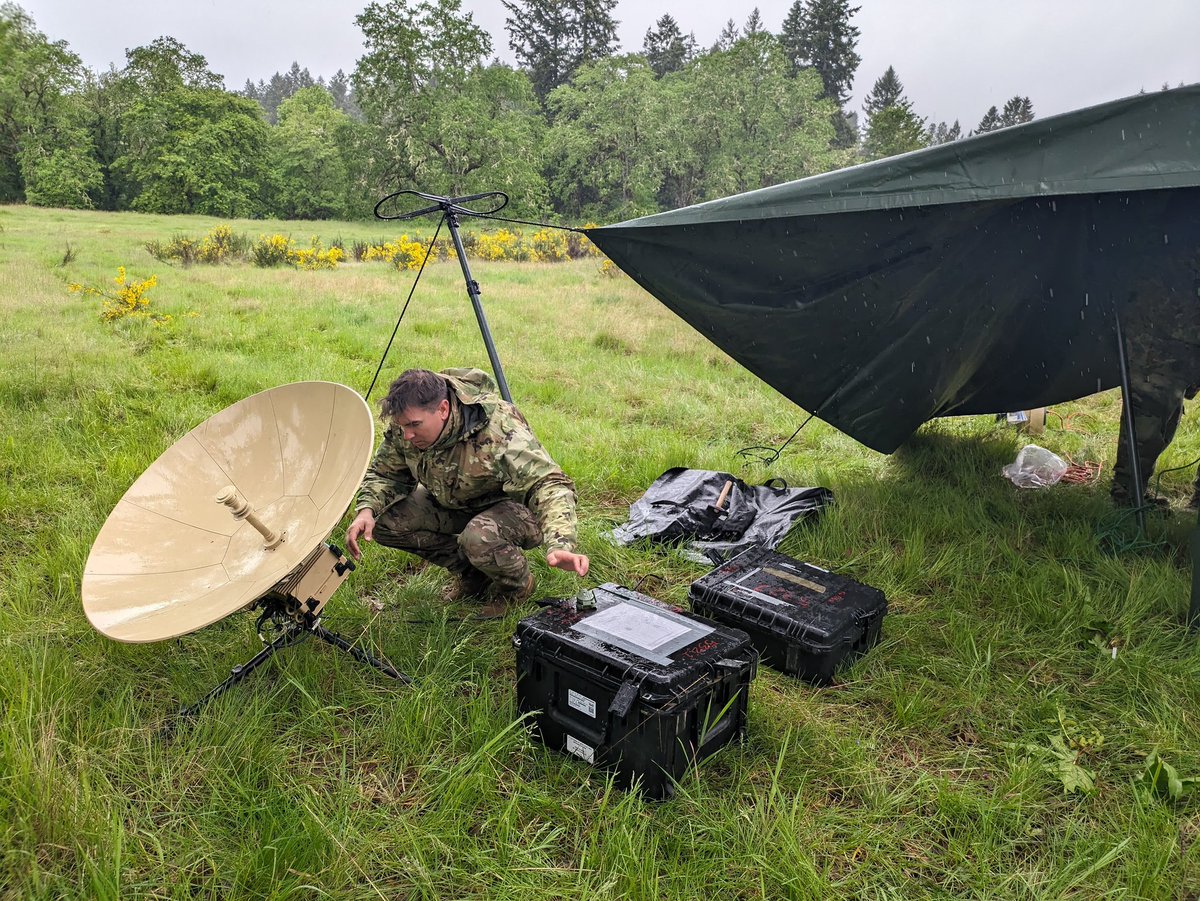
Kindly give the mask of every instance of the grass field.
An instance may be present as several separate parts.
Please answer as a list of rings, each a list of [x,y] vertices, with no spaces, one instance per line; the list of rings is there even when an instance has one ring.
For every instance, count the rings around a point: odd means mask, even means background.
[[[234,265],[170,268],[147,255],[144,241],[206,232],[216,220],[0,208],[0,803],[0,898],[1104,898],[1195,899],[1200,891],[1200,792],[1142,778],[1152,751],[1185,778],[1200,775],[1200,644],[1180,626],[1190,598],[1191,468],[1163,476],[1172,510],[1151,517],[1146,549],[1101,551],[1098,536],[1134,537],[1106,501],[1120,399],[1113,393],[1054,408],[1042,446],[1104,465],[1099,483],[1020,492],[999,475],[1027,438],[985,416],[931,423],[893,457],[879,455],[815,420],[771,468],[737,457],[740,447],[781,444],[805,416],[624,278],[601,275],[596,262],[472,264],[514,396],[539,435],[579,487],[582,538],[597,580],[632,585],[651,572],[666,577],[659,597],[680,604],[704,569],[679,555],[612,548],[603,536],[658,474],[677,464],[832,488],[838,503],[820,521],[789,535],[784,551],[883,589],[891,602],[882,643],[829,688],[818,689],[763,668],[751,689],[748,739],[704,762],[661,804],[613,789],[601,773],[531,743],[516,715],[511,635],[514,622],[479,622],[439,601],[444,575],[377,547],[326,608],[329,627],[371,645],[420,682],[403,690],[318,642],[285,652],[166,743],[157,729],[180,704],[195,700],[259,648],[248,614],[161,645],[120,645],[93,631],[80,609],[80,577],[94,536],[129,484],[170,444],[209,415],[256,391],[295,380],[326,379],[366,392],[413,277],[381,264],[351,264],[321,273]],[[384,381],[410,366],[488,365],[456,265],[428,268],[385,366]],[[99,320],[99,300],[68,293],[67,283],[109,284],[120,265],[136,278],[157,277],[150,304],[172,321]],[[238,223],[235,229],[349,241],[395,234],[367,223]],[[1200,432],[1189,417],[1159,467],[1181,466],[1200,454]],[[541,597],[573,592],[572,579],[534,556]]]

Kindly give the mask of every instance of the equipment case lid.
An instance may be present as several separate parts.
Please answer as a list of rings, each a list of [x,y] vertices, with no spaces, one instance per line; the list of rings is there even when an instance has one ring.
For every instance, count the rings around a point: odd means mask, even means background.
[[[799,561],[766,548],[756,547],[742,552],[692,584],[689,595],[693,603],[728,611],[738,618],[767,623],[780,634],[801,641],[813,649],[828,649],[842,643],[848,632],[857,633],[864,622],[886,610],[886,599],[881,591],[848,578]]]
[[[614,685],[630,682],[637,685],[643,700],[654,703],[685,699],[689,694],[706,690],[714,668],[742,668],[756,656],[744,632],[691,617],[631,589],[607,582],[595,590],[596,610],[577,611],[565,606],[551,606],[519,622],[513,642],[525,651],[553,659],[555,663]]]

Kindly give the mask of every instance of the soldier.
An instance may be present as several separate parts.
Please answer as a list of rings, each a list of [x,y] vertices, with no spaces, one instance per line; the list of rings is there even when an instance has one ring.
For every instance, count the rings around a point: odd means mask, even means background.
[[[576,552],[575,487],[537,440],[520,411],[499,397],[490,376],[477,369],[448,369],[439,373],[409,369],[394,381],[380,407],[389,426],[361,485],[356,506],[357,516],[347,530],[347,544],[354,559],[361,559],[360,539],[408,551],[449,570],[456,579],[445,595],[448,600],[489,598],[487,613],[496,613],[531,596],[536,582],[522,551],[547,546],[547,564],[583,576],[588,572],[589,558]]]
[[[1200,376],[1200,269],[1193,268],[1193,289],[1189,292],[1158,278],[1149,279],[1136,297],[1127,305],[1123,314],[1131,396],[1124,399],[1132,408],[1138,462],[1144,499],[1158,457],[1173,439],[1183,412],[1184,400],[1195,397]],[[1117,454],[1111,488],[1113,502],[1127,507],[1134,503],[1133,481],[1125,416],[1122,409]],[[1200,506],[1200,482],[1198,478],[1190,505]]]
[[[1138,464],[1142,482],[1142,494],[1146,502],[1165,504],[1165,499],[1149,498],[1147,492],[1153,470],[1159,456],[1173,439],[1183,412],[1184,400],[1195,398],[1197,386],[1184,386],[1177,378],[1156,369],[1144,374],[1130,376],[1133,413]],[[1122,411],[1116,463],[1114,468],[1111,492],[1114,503],[1127,507],[1134,503],[1126,421]],[[1200,507],[1200,473],[1198,473],[1189,506],[1193,508]]]

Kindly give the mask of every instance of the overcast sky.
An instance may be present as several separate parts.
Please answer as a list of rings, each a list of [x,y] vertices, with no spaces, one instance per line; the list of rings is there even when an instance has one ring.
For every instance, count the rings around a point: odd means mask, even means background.
[[[987,109],[1017,95],[1028,96],[1040,117],[1170,85],[1200,82],[1200,0],[884,0],[863,0],[853,20],[862,33],[857,47],[862,58],[850,107],[861,111],[862,99],[889,64],[894,67],[918,113],[932,121],[959,119],[965,131],[974,127]],[[354,18],[366,4],[360,0],[17,0],[47,37],[64,40],[94,70],[123,64],[125,50],[168,34],[204,56],[230,89],[240,89],[248,78],[258,82],[296,62],[326,79],[340,68],[349,74],[363,51]],[[740,26],[756,4],[711,0],[620,0],[616,10],[622,50],[640,51],[645,30],[667,12],[704,47],[711,45],[730,16]],[[512,62],[504,25],[505,12],[499,0],[464,0],[463,5],[491,35],[497,56]],[[793,0],[762,0],[757,4],[767,29],[778,32]]]

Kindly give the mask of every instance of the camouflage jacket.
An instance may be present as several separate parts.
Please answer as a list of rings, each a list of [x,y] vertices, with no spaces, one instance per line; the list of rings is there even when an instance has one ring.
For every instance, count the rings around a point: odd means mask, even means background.
[[[508,498],[525,504],[536,516],[547,550],[576,550],[575,487],[538,441],[521,413],[498,395],[495,384],[487,374],[477,369],[450,369],[439,372],[452,385],[451,414],[438,441],[423,451],[403,439],[398,429],[389,426],[361,485],[355,511],[370,508],[377,517],[388,507],[404,499],[419,483],[425,487],[439,504],[450,510],[482,511]]]

